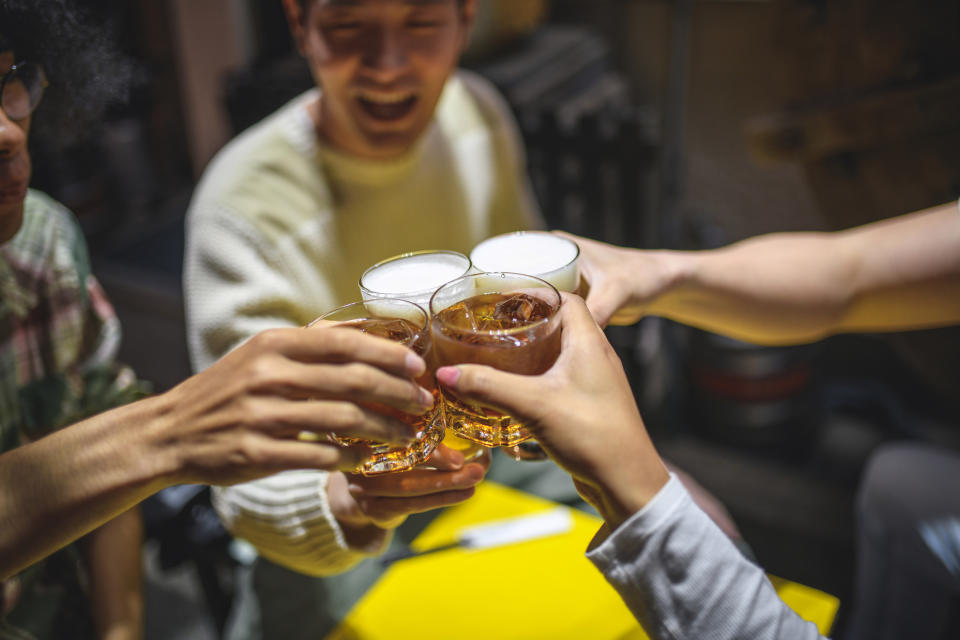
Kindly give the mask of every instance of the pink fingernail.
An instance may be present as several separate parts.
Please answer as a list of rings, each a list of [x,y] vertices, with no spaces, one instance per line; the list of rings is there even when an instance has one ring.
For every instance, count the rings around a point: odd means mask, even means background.
[[[437,369],[436,377],[439,382],[449,387],[454,387],[456,384],[460,376],[460,372],[459,367],[449,366]]]

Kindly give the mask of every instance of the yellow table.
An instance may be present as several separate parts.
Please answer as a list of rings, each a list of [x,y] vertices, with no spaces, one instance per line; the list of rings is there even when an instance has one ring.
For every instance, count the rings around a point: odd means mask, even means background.
[[[614,590],[583,554],[601,522],[598,518],[572,509],[573,528],[566,533],[485,550],[453,549],[395,562],[330,635],[327,640],[400,640],[404,639],[481,640],[643,639],[647,637]],[[557,508],[557,504],[490,482],[484,482],[471,499],[439,515],[414,541],[412,548],[422,550],[453,542],[458,531],[468,526]],[[839,603],[835,597],[783,579],[770,577],[782,599],[803,617],[817,624],[822,634],[828,633]]]

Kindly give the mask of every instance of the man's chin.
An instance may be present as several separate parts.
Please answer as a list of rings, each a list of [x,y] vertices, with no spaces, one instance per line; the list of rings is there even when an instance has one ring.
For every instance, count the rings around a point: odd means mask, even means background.
[[[385,160],[399,157],[409,152],[416,144],[422,134],[418,131],[415,135],[408,132],[366,132],[364,139],[368,151],[365,155],[372,158]]]

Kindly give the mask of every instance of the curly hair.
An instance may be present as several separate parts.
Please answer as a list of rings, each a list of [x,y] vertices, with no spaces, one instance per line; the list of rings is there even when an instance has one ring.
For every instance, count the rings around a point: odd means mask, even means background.
[[[12,50],[17,60],[25,59],[43,66],[50,84],[35,116],[44,137],[66,141],[77,139],[92,125],[100,120],[108,106],[125,100],[128,96],[133,75],[133,64],[115,48],[110,30],[94,24],[94,19],[69,0],[0,0],[0,50]]]

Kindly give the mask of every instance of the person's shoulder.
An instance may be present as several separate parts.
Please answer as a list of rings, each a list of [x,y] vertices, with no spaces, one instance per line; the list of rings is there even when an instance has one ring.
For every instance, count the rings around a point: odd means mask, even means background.
[[[29,189],[24,204],[24,213],[23,226],[17,238],[33,244],[41,243],[46,244],[52,241],[64,243],[70,246],[81,245],[85,246],[84,237],[78,221],[74,214],[64,205],[46,193],[35,189]]]
[[[442,124],[449,125],[454,124],[462,130],[470,130],[476,128],[495,130],[509,125],[512,121],[512,116],[506,101],[493,84],[483,77],[471,71],[459,69],[447,82],[438,110],[438,118]]]
[[[316,94],[315,88],[299,96],[263,120],[244,131],[221,149],[203,172],[192,199],[190,216],[209,216],[211,211],[226,211],[253,221],[263,214],[282,210],[291,213],[305,206],[316,207],[317,199],[322,199],[328,190],[316,159],[316,135],[306,106]]]
[[[81,279],[89,272],[89,259],[85,237],[78,220],[68,208],[46,193],[35,189],[29,189],[25,198],[22,227],[4,249],[18,256],[18,263],[35,270],[34,277],[54,277],[49,274],[62,273],[74,274],[67,279],[75,281],[78,273]]]
[[[246,129],[231,140],[213,157],[203,173],[198,187],[199,191],[228,192],[267,172],[279,170],[280,174],[288,172],[298,165],[308,165],[312,162],[315,149],[315,136],[305,107],[317,92],[313,89],[292,100],[259,122]]]

